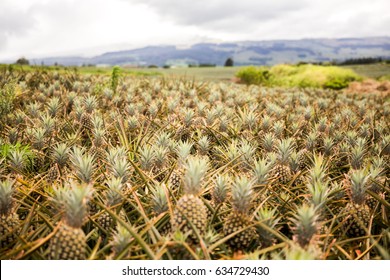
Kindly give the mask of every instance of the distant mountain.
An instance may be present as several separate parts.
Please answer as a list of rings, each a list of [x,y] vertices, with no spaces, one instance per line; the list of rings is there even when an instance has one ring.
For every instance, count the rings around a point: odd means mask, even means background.
[[[272,65],[280,63],[296,63],[301,61],[312,62],[341,61],[352,58],[371,57],[390,57],[390,37],[373,37],[369,38],[318,39],[286,40],[254,41],[247,41],[231,43],[202,43],[193,45],[187,48],[182,48],[174,45],[152,46],[137,49],[105,53],[101,55],[88,58],[82,57],[56,57],[36,59],[30,59],[30,63],[39,64],[52,65],[56,63],[67,66],[74,65],[92,64],[97,65],[132,65],[143,66],[154,65],[158,66],[169,65],[210,64],[223,65],[227,58],[232,57],[235,65]]]

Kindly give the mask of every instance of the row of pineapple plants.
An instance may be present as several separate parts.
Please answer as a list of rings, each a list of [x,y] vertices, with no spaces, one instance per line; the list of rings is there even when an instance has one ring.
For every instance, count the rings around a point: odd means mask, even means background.
[[[11,85],[15,96],[7,111],[2,111],[1,122],[0,212],[1,216],[0,254],[2,259],[388,259],[390,246],[389,216],[390,132],[390,116],[389,95],[357,95],[325,90],[267,88],[220,83],[208,83],[177,79],[119,77],[116,69],[111,76],[46,73],[4,73],[2,89]]]

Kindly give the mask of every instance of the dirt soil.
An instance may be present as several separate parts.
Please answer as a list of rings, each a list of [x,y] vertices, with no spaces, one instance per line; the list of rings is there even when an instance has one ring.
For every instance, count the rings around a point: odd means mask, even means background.
[[[372,94],[370,93],[378,94],[382,94],[386,95],[390,94],[390,81],[379,81],[371,79],[368,79],[361,82],[354,82],[350,83],[348,88],[344,90],[348,93],[363,93]]]

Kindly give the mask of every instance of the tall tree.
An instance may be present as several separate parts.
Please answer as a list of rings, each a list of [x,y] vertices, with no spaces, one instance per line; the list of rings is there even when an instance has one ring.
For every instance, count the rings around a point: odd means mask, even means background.
[[[229,57],[225,62],[224,66],[226,67],[230,67],[234,65],[233,59]]]
[[[16,62],[16,64],[23,65],[29,65],[29,60],[24,57],[19,58]]]

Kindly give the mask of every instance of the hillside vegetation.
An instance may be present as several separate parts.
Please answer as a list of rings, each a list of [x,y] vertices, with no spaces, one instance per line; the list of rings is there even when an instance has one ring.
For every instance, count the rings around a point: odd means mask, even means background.
[[[245,84],[252,84],[268,86],[294,87],[303,88],[313,88],[336,89],[346,88],[350,82],[362,80],[362,77],[355,73],[353,70],[334,66],[323,66],[307,64],[303,65],[289,65],[281,64],[270,68],[264,67],[257,67],[251,66],[243,68],[237,72],[236,76]]]
[[[362,77],[357,74],[352,70],[335,66],[323,66],[307,64],[303,65],[290,65],[282,64],[280,65],[276,65],[270,68],[264,67],[257,67],[251,66],[243,68],[237,72],[236,76],[245,84],[252,84],[268,86],[294,87],[303,88],[313,88],[336,89],[346,88],[350,82],[362,80]]]

